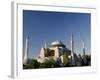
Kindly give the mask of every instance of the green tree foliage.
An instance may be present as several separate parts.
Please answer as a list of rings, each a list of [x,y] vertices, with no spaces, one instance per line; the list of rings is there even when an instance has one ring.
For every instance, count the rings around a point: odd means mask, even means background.
[[[54,57],[49,57],[49,59],[44,62],[45,63],[40,64],[40,68],[50,68],[54,67],[55,62],[53,58]]]
[[[34,68],[39,68],[39,64],[36,59],[32,59],[31,66]]]
[[[27,61],[29,62],[25,65],[23,65],[23,68],[26,69],[31,69],[35,68],[33,69],[39,68],[39,64],[36,59],[32,59]]]
[[[63,64],[64,66],[68,66],[69,62],[68,55],[64,54],[63,56],[62,54],[63,60]]]
[[[34,59],[29,59],[27,63],[27,64],[24,65],[23,63],[23,69],[31,69],[44,68],[51,68],[64,67],[72,67],[71,62],[70,60],[72,60],[67,57],[70,56],[66,53],[62,55],[63,59],[62,58],[60,57],[56,59],[58,60],[54,60],[54,56],[49,56],[44,63],[39,63],[37,60],[37,59],[32,58]],[[91,64],[91,55],[81,55],[83,56],[80,55],[76,56],[78,55],[74,56],[76,64],[75,67],[82,66],[90,66]],[[63,64],[62,61],[62,59],[63,60]]]
[[[91,64],[91,55],[84,55],[83,57],[83,61],[85,61],[84,64],[84,66],[90,66]]]

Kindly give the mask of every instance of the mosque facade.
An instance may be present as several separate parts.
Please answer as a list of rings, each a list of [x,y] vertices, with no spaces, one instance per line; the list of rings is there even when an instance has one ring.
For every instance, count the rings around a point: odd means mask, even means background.
[[[41,63],[45,62],[47,58],[48,59],[50,59],[48,58],[52,56],[54,59],[54,60],[58,60],[56,59],[61,58],[62,55],[66,54],[70,55],[71,51],[68,49],[66,47],[61,41],[55,40],[57,41],[52,42],[50,45],[50,47],[45,46],[43,49],[43,47],[41,48],[38,61]],[[46,43],[45,44],[46,46]]]

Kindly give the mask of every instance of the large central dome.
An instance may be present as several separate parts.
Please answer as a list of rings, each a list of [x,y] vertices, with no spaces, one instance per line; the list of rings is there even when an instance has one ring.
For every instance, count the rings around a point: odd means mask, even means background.
[[[57,40],[53,42],[52,41],[51,46],[60,46],[65,47],[65,45],[60,41]]]

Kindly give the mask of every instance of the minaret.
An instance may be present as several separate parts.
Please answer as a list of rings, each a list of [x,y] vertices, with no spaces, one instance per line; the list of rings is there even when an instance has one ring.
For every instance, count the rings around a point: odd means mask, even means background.
[[[45,40],[45,46],[44,44],[45,50],[47,48],[47,44]]]
[[[27,36],[26,39],[25,47],[24,58],[23,63],[26,64],[27,64],[29,51],[29,36]]]
[[[85,53],[85,45],[84,41],[82,41],[83,51],[83,58],[84,64],[86,64],[86,60]]]
[[[72,65],[75,65],[74,52],[74,44],[73,37],[73,33],[71,36],[71,61]]]
[[[82,41],[83,49],[83,55],[85,55],[85,45],[84,41]]]

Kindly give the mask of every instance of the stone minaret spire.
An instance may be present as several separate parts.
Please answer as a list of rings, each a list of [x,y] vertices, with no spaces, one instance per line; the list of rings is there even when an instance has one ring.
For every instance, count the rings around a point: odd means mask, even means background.
[[[71,57],[72,61],[71,59],[72,65],[75,65],[74,52],[74,45],[73,34],[71,36]]]
[[[83,51],[83,59],[85,65],[87,62],[85,55],[85,45],[84,41],[82,41]]]
[[[25,48],[24,55],[24,59],[23,63],[26,64],[27,64],[29,51],[29,36],[27,36],[26,39]]]
[[[85,45],[84,41],[82,41],[83,49],[83,55],[85,55]]]
[[[45,40],[45,45],[44,46],[46,50],[47,47],[47,42]]]

